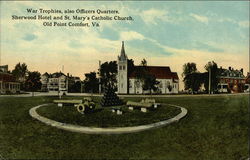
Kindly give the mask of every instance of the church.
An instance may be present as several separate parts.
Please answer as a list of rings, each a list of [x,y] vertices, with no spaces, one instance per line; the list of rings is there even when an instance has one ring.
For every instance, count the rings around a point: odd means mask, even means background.
[[[146,94],[151,92],[148,90],[143,90],[141,82],[136,78],[136,69],[142,66],[135,66],[133,70],[128,72],[128,58],[125,52],[124,43],[123,41],[120,55],[118,56],[117,65],[118,68],[117,81],[118,94]],[[172,72],[169,66],[145,66],[147,71],[150,73],[148,74],[154,75],[159,83],[157,86],[159,91],[155,92],[157,94],[174,94],[178,93],[179,89],[179,80],[178,76],[176,72]]]

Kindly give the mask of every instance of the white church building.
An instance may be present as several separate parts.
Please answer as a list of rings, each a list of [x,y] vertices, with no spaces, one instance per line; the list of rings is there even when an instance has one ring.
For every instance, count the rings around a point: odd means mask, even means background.
[[[124,42],[122,42],[122,46],[120,55],[118,57],[117,64],[118,68],[117,81],[118,94],[138,94],[151,93],[148,91],[143,90],[141,82],[136,78],[136,69],[137,69],[142,66],[135,66],[133,70],[133,71],[128,72],[128,60],[124,47]],[[149,73],[150,74],[155,76],[157,81],[159,81],[157,93],[162,94],[167,94],[178,93],[179,89],[179,80],[178,76],[176,72],[171,72],[171,71],[170,67],[166,66],[146,66],[146,69]]]

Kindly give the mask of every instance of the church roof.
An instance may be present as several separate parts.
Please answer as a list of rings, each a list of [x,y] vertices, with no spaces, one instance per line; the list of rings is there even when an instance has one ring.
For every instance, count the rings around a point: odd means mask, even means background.
[[[120,56],[118,57],[120,61],[121,60],[127,60],[127,58],[124,47],[124,41],[122,41],[122,44]]]
[[[147,71],[149,72],[149,74],[153,75],[158,79],[174,79],[178,80],[179,79],[177,73],[175,72],[171,72],[170,67],[166,66],[145,66]],[[127,76],[130,78],[134,78],[136,77],[136,73],[139,69],[143,67],[144,66],[135,66],[133,71],[132,71],[130,75]]]

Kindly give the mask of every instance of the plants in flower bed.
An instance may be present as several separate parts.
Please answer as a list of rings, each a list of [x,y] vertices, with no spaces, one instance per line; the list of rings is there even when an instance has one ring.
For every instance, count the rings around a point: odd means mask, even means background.
[[[65,107],[58,107],[55,105],[48,105],[50,106],[45,106],[38,109],[37,112],[41,115],[46,117],[60,122],[81,125],[85,126],[104,127],[122,127],[129,126],[142,125],[157,122],[171,118],[175,116],[180,113],[180,109],[172,106],[164,105],[163,106],[143,114],[140,110],[135,110],[131,111],[124,105],[119,107],[123,110],[124,114],[120,115],[113,113],[111,107],[107,107],[103,108],[99,106],[92,112],[87,114],[83,115],[76,111],[76,108],[67,106]]]

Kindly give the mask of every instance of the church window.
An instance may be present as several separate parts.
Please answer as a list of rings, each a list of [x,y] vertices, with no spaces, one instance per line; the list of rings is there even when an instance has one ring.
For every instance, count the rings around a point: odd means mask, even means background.
[[[162,82],[159,83],[159,88],[162,88],[163,86]]]
[[[126,66],[123,66],[123,70],[127,69],[126,68]]]
[[[122,66],[120,64],[119,69],[120,70],[122,70]]]
[[[133,85],[130,79],[129,82],[129,88],[132,88],[132,84]]]
[[[138,81],[135,82],[136,88],[139,88],[140,86],[140,82]]]

